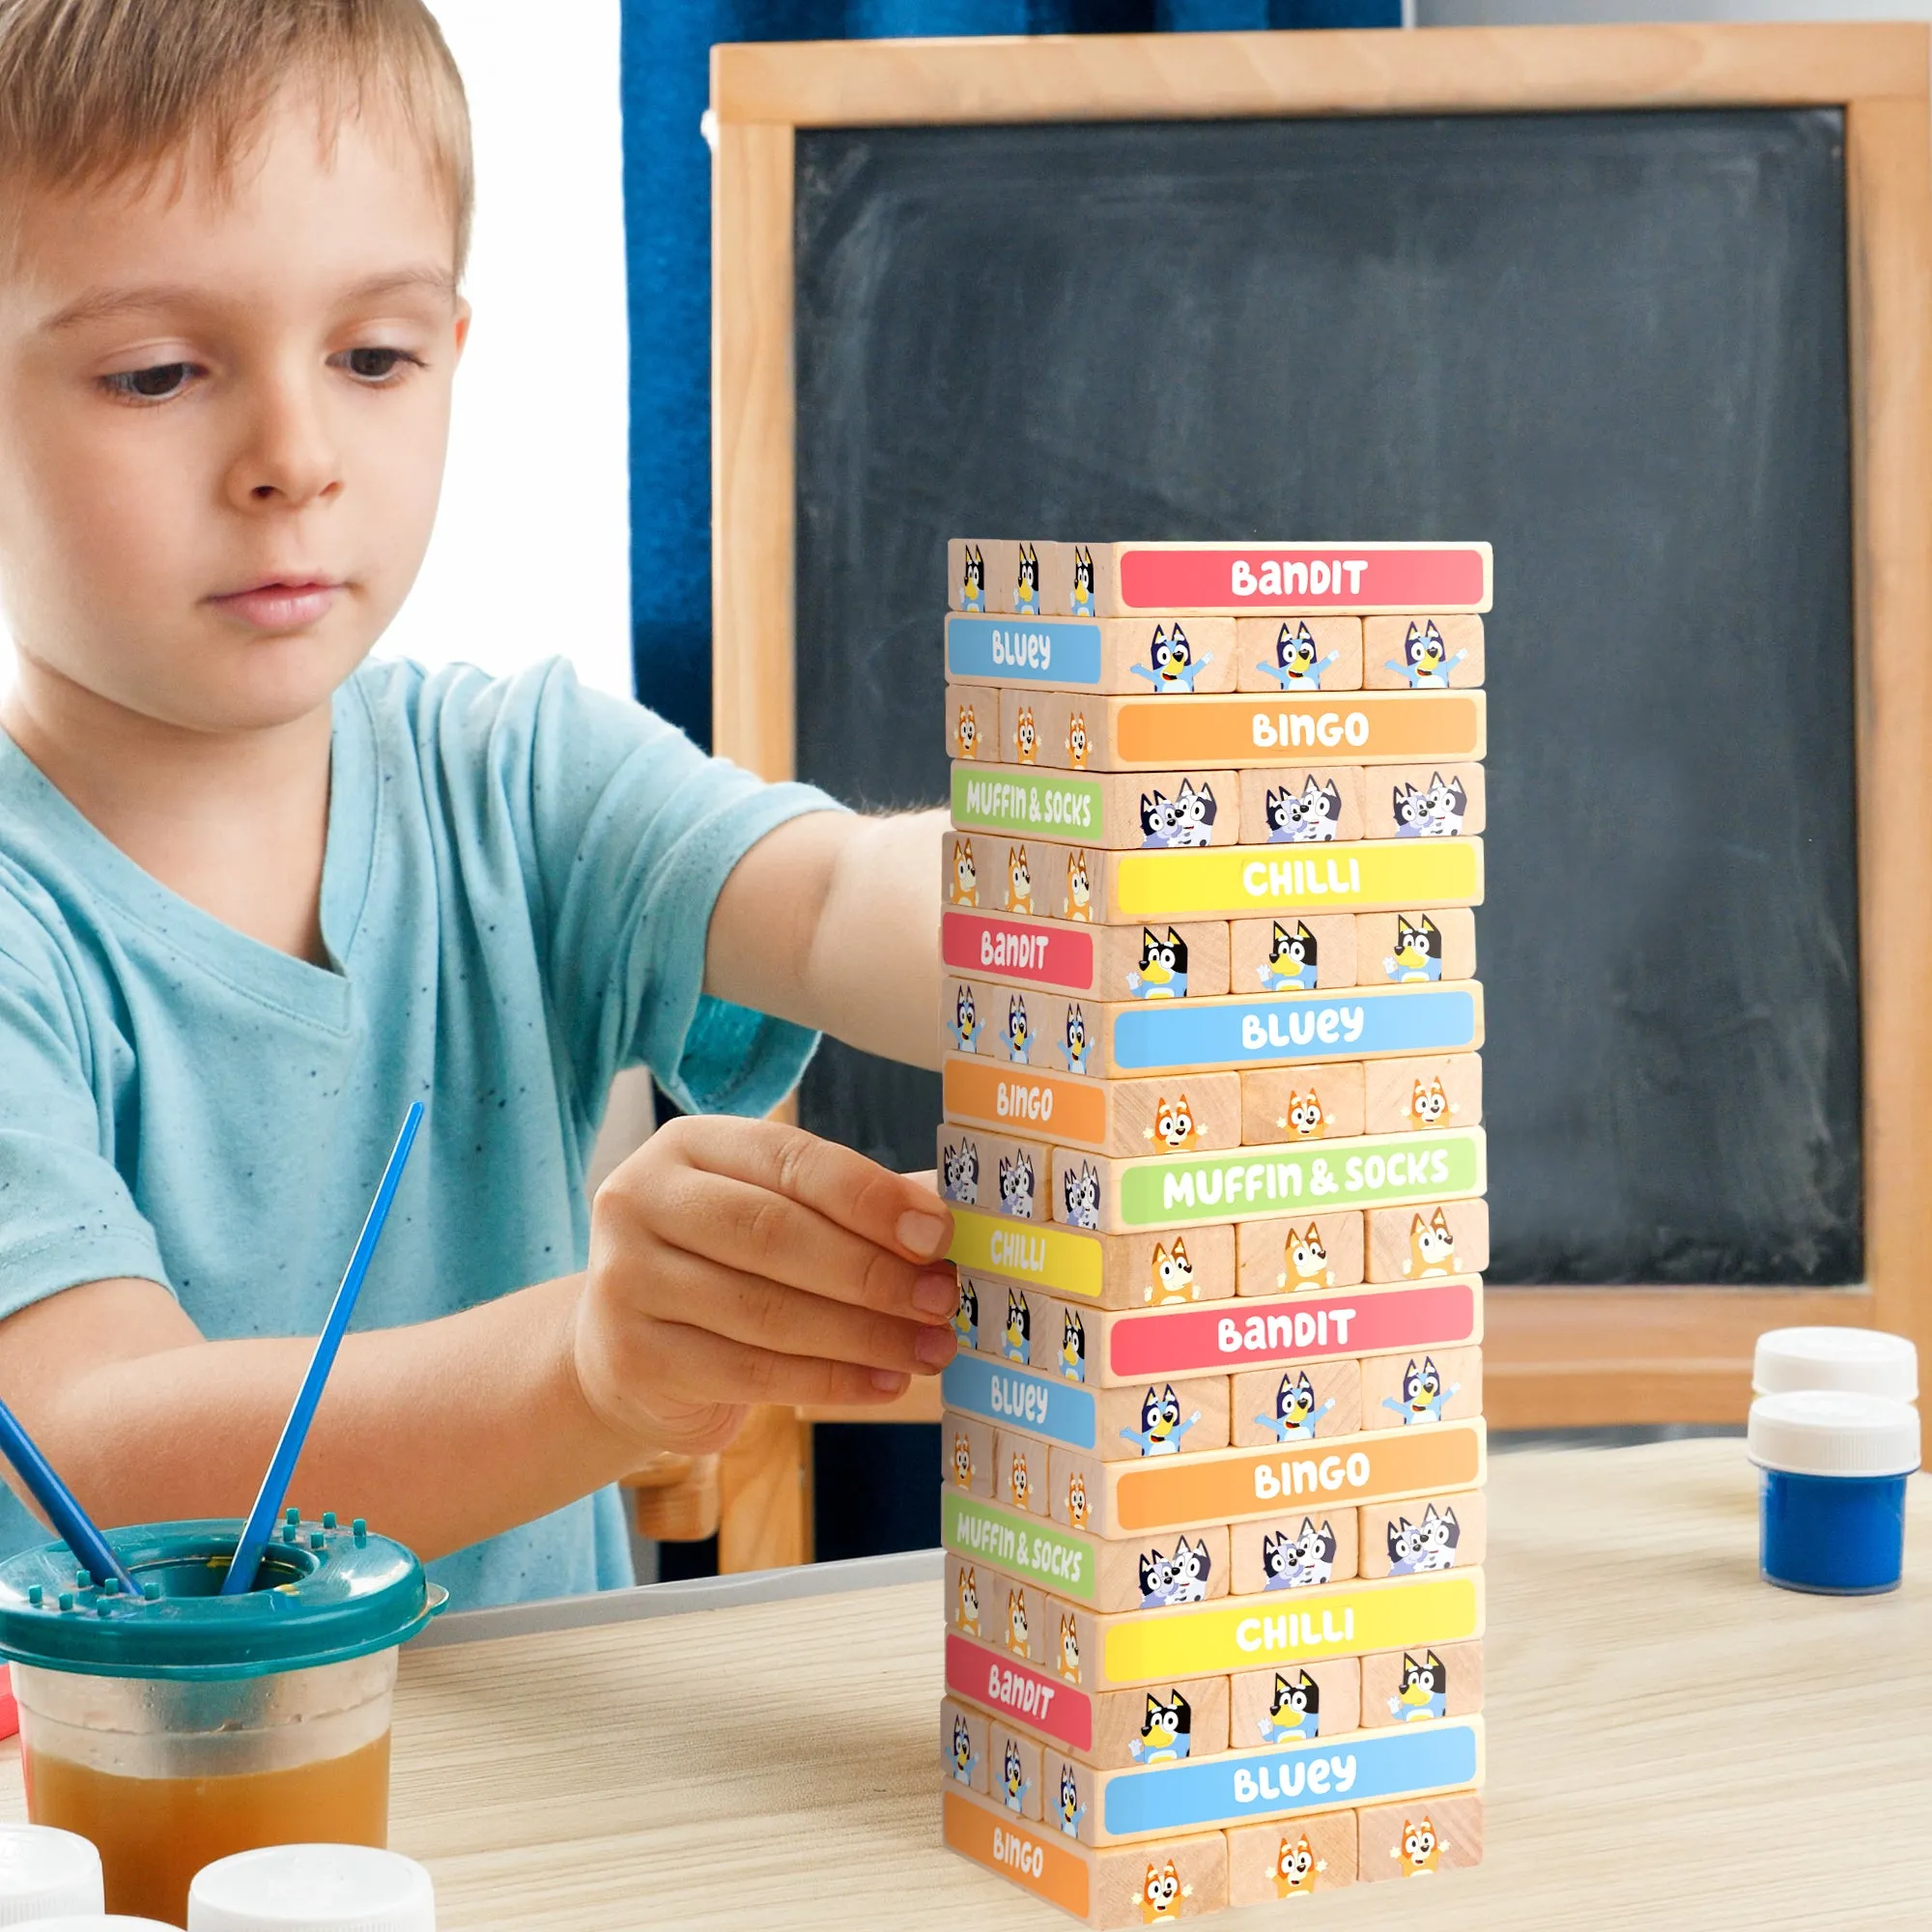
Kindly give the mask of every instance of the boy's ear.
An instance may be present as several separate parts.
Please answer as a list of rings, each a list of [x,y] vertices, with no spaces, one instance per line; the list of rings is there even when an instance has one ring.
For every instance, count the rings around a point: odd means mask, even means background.
[[[472,317],[472,308],[467,299],[459,296],[456,300],[454,334],[456,356],[460,360],[466,347]]]

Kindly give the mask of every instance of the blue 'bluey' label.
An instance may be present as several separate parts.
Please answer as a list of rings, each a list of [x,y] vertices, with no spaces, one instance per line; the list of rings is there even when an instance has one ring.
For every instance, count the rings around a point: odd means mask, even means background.
[[[946,620],[948,676],[954,679],[1027,682],[1065,688],[1096,687],[1101,669],[1101,633],[1098,623],[1091,620],[1049,620],[1005,616],[951,615]]]
[[[1478,1776],[1480,1756],[1476,1724],[1464,1719],[1355,1735],[1334,1742],[1192,1760],[1114,1776],[1103,1789],[1102,1824],[1107,1833],[1120,1835],[1217,1825],[1371,1803],[1472,1784]]]
[[[1121,1069],[1150,1070],[1247,1063],[1257,1065],[1466,1049],[1476,1044],[1476,1003],[1466,987],[1339,991],[1328,995],[1284,995],[1229,1003],[1171,1002],[1120,1012],[1114,1023],[1114,1057]]]
[[[1096,1442],[1096,1409],[1094,1396],[1082,1387],[1052,1378],[1015,1371],[980,1356],[960,1352],[946,1368],[941,1378],[944,1406],[1076,1448],[1093,1449]]]

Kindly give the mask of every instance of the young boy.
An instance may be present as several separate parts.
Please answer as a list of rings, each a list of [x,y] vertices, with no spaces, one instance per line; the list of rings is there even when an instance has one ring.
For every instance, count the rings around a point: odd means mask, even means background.
[[[429,1115],[297,1477],[300,1502],[364,1516],[426,1554],[463,1605],[628,1582],[628,1547],[612,1483],[655,1450],[720,1447],[753,1401],[884,1402],[951,1357],[950,1219],[929,1189],[775,1122],[694,1118],[667,1126],[585,1204],[585,1164],[615,1071],[641,1063],[694,1111],[761,1116],[795,1083],[818,1031],[928,1065],[937,982],[932,819],[865,820],[706,759],[645,710],[584,694],[559,665],[507,681],[364,662],[412,583],[430,535],[468,308],[458,293],[471,191],[461,81],[421,0],[0,0],[0,591],[19,656],[0,732],[0,1389],[94,1513],[110,1524],[246,1511],[405,1109],[420,1096]],[[45,1536],[16,1500],[0,1493],[0,1555]],[[559,298],[555,354],[572,353],[569,303]]]

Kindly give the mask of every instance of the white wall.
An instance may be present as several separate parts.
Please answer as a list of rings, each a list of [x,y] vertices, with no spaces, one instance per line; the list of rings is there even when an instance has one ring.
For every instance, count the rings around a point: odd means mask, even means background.
[[[628,359],[622,191],[618,0],[577,0],[534,14],[527,0],[430,0],[465,75],[474,121],[479,196],[468,292],[475,309],[473,332],[458,380],[451,454],[439,523],[417,585],[379,650],[437,664],[459,658],[500,673],[554,653],[570,656],[586,683],[626,696],[631,693],[628,541]],[[10,677],[11,653],[0,626],[0,686]]]
[[[1416,23],[1423,26],[1484,24],[1577,24],[1585,22],[1768,20],[1804,21],[1899,19],[1932,19],[1932,0],[1413,0]]]

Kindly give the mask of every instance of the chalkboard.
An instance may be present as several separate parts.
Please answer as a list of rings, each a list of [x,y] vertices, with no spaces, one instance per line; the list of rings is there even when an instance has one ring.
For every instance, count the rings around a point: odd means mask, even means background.
[[[1716,111],[800,131],[796,171],[797,727],[800,775],[866,807],[941,800],[943,541],[947,536],[1489,538],[1495,546],[1495,608],[1490,619],[1489,898],[1477,921],[1490,1032],[1484,1069],[1496,1282],[1849,1284],[1863,1276],[1843,116],[1835,111]],[[829,1046],[806,1084],[805,1123],[905,1166],[930,1164],[938,1080]]]

